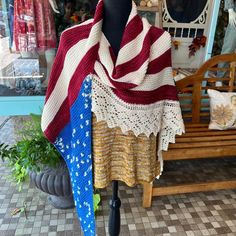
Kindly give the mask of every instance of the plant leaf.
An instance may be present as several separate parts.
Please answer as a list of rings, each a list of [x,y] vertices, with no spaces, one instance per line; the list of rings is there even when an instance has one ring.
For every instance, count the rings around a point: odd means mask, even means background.
[[[96,212],[99,208],[99,204],[101,200],[100,194],[93,194],[93,200],[94,208],[94,212]]]

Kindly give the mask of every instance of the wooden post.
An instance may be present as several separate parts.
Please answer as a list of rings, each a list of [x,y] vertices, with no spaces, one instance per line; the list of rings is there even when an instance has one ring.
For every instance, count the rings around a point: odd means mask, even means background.
[[[152,199],[153,183],[144,183],[143,186],[143,207],[146,208],[151,207]]]

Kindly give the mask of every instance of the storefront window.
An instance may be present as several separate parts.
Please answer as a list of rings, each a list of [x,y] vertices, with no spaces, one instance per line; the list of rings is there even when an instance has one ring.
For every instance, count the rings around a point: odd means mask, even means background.
[[[82,22],[92,17],[97,1],[75,0],[74,1],[62,0],[58,1],[54,0],[0,0],[0,96],[24,96],[45,95],[51,68],[55,57],[60,36],[62,31],[71,26]]]

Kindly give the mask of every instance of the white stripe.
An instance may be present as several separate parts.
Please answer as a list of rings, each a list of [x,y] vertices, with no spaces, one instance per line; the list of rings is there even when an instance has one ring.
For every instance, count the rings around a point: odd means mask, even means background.
[[[48,126],[52,121],[56,115],[65,99],[66,99],[68,93],[68,89],[70,81],[78,65],[90,48],[97,44],[98,40],[98,39],[89,41],[85,38],[70,48],[65,57],[64,66],[63,64],[63,69],[56,84],[56,85],[43,109],[42,120],[41,124],[43,132],[45,130],[46,130]],[[98,31],[101,25],[102,21],[96,23],[93,27],[93,32],[94,32]]]
[[[101,20],[95,24],[91,29],[89,36],[87,40],[88,42],[86,46],[87,51],[100,41],[102,29],[102,26],[103,20]]]
[[[84,22],[77,25],[72,26],[64,30],[61,35],[61,37],[63,33],[70,30],[78,27],[87,25],[93,22],[93,19],[91,19],[84,21]]]
[[[95,68],[94,68],[96,73],[98,74],[101,81],[108,86],[111,87],[115,88],[110,82],[109,78],[108,78],[106,73],[103,67],[100,63],[96,61],[95,64]]]
[[[53,119],[57,113],[67,96],[67,92],[70,81],[79,63],[85,54],[85,52],[81,52],[81,49],[85,48],[86,42],[87,39],[83,39],[76,44],[68,50],[67,55],[66,55],[62,71],[56,84],[54,89],[51,94],[47,102],[44,107],[43,111],[42,120],[42,127],[43,131],[44,131]],[[77,53],[79,51],[82,53]]]
[[[106,69],[111,79],[117,82],[123,82],[136,84],[140,84],[143,79],[147,69],[148,65],[148,58],[142,65],[139,69],[133,72],[131,72],[122,77],[117,80],[112,77],[112,75],[114,68],[114,64],[111,57],[109,49],[109,43],[104,35],[101,36],[101,41],[99,51],[99,57],[103,65]],[[105,73],[104,69],[100,66],[97,64],[99,64],[97,61],[96,71],[97,73],[104,83],[109,84],[110,84],[109,79]]]
[[[127,62],[139,55],[142,49],[144,40],[150,28],[150,24],[148,23],[146,19],[143,19],[143,29],[141,33],[138,36],[123,47],[120,49],[116,64],[116,66]]]
[[[99,57],[100,59],[103,64],[108,72],[108,73],[111,77],[114,68],[114,64],[110,54],[109,47],[109,43],[106,38],[104,34],[103,35],[102,33],[101,38],[99,49],[99,53],[98,51]]]
[[[129,73],[122,77],[117,80],[112,77],[112,73],[114,68],[114,65],[110,57],[110,54],[108,48],[104,47],[104,51],[101,50],[100,54],[99,52],[99,56],[103,65],[107,65],[104,67],[106,68],[111,79],[116,82],[120,82],[136,84],[140,84],[144,78],[145,74],[146,73],[149,61],[149,59],[148,59],[143,63],[139,69]],[[104,69],[100,66],[97,65],[96,73],[97,73],[100,78],[102,78],[103,82],[107,84],[108,86],[109,80],[109,79],[105,73]],[[101,64],[99,63],[97,62],[97,64]]]
[[[156,40],[152,45],[150,49],[150,62],[159,57],[163,54],[169,49],[170,49],[171,45],[171,38],[169,33],[168,32],[164,32],[161,36],[161,37]]]
[[[139,91],[151,91],[156,89],[162,86],[167,85],[175,85],[174,83],[172,69],[171,67],[168,67],[159,72],[160,73],[146,75],[144,81],[144,83],[142,83],[138,86],[130,90]]]
[[[139,84],[143,81],[148,67],[149,61],[149,59],[147,59],[141,66],[139,69],[129,73],[122,77],[121,77],[117,80],[116,80],[112,78],[114,81],[119,82],[130,83],[138,85]]]

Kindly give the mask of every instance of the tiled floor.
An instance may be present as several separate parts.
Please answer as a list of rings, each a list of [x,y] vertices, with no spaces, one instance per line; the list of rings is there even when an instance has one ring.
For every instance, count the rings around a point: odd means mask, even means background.
[[[142,191],[141,187],[129,188],[121,184],[119,190],[120,197],[122,201],[121,212],[121,236],[150,236],[154,235],[173,236],[182,236],[221,235],[236,236],[236,190],[232,190],[202,193],[184,194],[166,197],[160,197],[154,198],[152,207],[148,209],[141,208]],[[17,192],[16,186],[8,180],[9,170],[1,161],[0,164],[0,236],[9,235],[7,236],[20,235],[24,236],[37,235],[54,235],[58,236],[65,235],[81,235],[79,224],[76,215],[75,210],[58,210],[49,205],[47,201],[47,195],[31,186],[29,182],[25,183],[22,192]],[[180,182],[195,181],[232,178],[236,176],[236,158],[216,160],[166,163],[164,174],[159,182],[162,184],[170,184],[174,182]],[[109,210],[108,204],[112,189],[108,188],[101,191],[102,199],[102,204],[96,218],[97,224],[97,232],[98,236],[103,236],[108,235],[107,230]],[[3,127],[1,125],[7,117],[0,117],[0,138],[0,142],[14,143],[14,127],[19,127],[19,119],[9,119]],[[14,208],[22,206],[25,200],[27,204],[27,220],[23,212],[11,217],[11,212]]]

